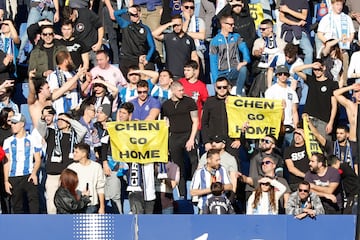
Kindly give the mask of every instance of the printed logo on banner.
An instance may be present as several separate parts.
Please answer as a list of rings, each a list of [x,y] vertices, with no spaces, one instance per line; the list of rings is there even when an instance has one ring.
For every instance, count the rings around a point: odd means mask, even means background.
[[[110,136],[110,140],[112,152],[112,156],[115,161],[143,163],[142,164],[154,162],[168,162],[168,128],[164,120],[154,120],[152,121],[139,121],[117,122],[109,122],[107,126]]]
[[[272,134],[277,138],[280,131],[280,128],[283,111],[282,102],[281,100],[276,100],[260,98],[251,98],[243,97],[229,96],[226,101],[226,107],[228,118],[228,133],[231,138],[239,138],[241,134],[242,128],[245,123],[248,123],[248,126],[246,130],[246,137],[250,139],[259,139],[263,137],[268,134]]]
[[[82,239],[103,240],[103,239],[110,240],[115,240],[115,232],[114,215],[102,214],[76,214],[73,218],[73,233],[74,239]]]
[[[303,117],[303,126],[304,130],[306,151],[307,151],[308,157],[309,158],[311,157],[312,153],[322,153],[322,151],[319,144],[311,130],[309,126],[308,119],[305,117]]]

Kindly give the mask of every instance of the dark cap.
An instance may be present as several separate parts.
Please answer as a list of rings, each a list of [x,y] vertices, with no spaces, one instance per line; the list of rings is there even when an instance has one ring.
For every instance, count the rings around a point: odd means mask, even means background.
[[[277,65],[276,71],[276,75],[280,73],[287,73],[285,74],[290,75],[288,67],[284,65],[279,65],[278,67]]]
[[[226,138],[223,136],[219,135],[215,135],[215,136],[210,137],[210,141],[213,142],[220,143],[218,142],[223,142],[225,145],[226,141]]]
[[[99,112],[103,112],[105,115],[110,116],[111,116],[112,108],[111,110],[111,105],[109,104],[103,104],[97,108],[98,113]]]

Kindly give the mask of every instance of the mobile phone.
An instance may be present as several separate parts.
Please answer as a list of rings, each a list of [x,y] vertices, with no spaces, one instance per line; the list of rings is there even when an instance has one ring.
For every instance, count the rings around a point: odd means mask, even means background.
[[[86,191],[90,190],[89,189],[89,183],[86,183]]]

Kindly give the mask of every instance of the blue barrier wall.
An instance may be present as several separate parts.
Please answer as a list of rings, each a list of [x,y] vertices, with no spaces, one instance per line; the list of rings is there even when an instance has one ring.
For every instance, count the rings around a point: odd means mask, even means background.
[[[335,240],[351,240],[355,238],[355,216],[335,215],[319,216],[315,219],[296,220],[291,216],[256,216],[234,215],[226,216],[206,215],[138,215],[139,239],[154,240],[187,240],[194,239],[203,235],[208,235],[207,239],[234,240]],[[89,239],[93,240],[98,239],[112,240],[113,239],[130,240],[134,239],[135,216],[131,215],[0,215],[1,239],[15,240],[20,239],[34,239],[38,240],[61,239]]]

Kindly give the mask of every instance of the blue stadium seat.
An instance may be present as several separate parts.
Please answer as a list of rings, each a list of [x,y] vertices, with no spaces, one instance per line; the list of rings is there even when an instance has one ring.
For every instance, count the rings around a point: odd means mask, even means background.
[[[21,104],[20,107],[20,112],[24,115],[26,119],[25,130],[29,132],[33,131],[32,130],[32,121],[31,116],[29,110],[28,104]]]

